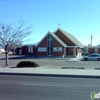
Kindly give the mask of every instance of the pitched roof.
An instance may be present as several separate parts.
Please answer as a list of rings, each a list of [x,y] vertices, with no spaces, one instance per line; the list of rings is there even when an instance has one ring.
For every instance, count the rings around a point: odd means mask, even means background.
[[[63,42],[62,41],[62,40],[58,38],[60,37],[58,37],[52,32],[50,32],[53,37],[61,44],[65,47],[67,47],[67,45]]]
[[[67,47],[67,45],[60,40],[59,37],[57,37],[54,33],[49,31],[41,40],[36,46],[37,47],[44,39],[45,38],[46,38],[48,34],[51,34],[62,46]]]
[[[29,44],[24,44],[24,46],[34,46],[38,43],[27,43]]]
[[[67,37],[77,46],[81,48],[83,48],[84,47],[82,43],[78,40],[71,34],[60,28],[58,28],[55,33],[59,30]]]

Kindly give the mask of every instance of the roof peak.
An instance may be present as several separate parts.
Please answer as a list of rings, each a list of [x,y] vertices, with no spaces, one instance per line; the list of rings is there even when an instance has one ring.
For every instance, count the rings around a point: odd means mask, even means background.
[[[63,28],[58,27],[55,31],[54,33],[56,33],[59,29],[62,33],[62,31],[66,32],[70,34],[70,33],[65,30],[61,29]]]
[[[61,30],[63,28],[58,27],[58,30]]]
[[[72,41],[75,45],[83,48],[83,44],[77,39],[75,38],[77,37],[75,37],[70,33],[65,30],[63,30],[63,29],[58,27],[58,28],[55,32],[55,33],[59,30],[60,31],[68,38]]]

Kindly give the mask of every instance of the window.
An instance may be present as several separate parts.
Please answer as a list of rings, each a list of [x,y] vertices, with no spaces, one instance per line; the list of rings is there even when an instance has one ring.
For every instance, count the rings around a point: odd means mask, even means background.
[[[90,55],[89,57],[98,57],[100,55],[92,54],[94,55]]]
[[[52,41],[53,43],[52,39],[52,35],[49,34],[47,40],[48,44],[47,45],[48,51],[48,55],[52,55]]]
[[[62,52],[62,47],[53,47],[53,51],[56,52]]]
[[[48,38],[48,40],[52,40],[52,37],[49,33]]]
[[[33,53],[33,46],[28,46],[28,53],[31,54]]]
[[[38,52],[46,52],[46,47],[38,47]]]
[[[98,48],[95,48],[95,53],[98,53]]]

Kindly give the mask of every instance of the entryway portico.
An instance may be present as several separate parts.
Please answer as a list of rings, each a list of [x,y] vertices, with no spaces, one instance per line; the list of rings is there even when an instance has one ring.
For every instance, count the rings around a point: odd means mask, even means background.
[[[76,46],[66,46],[68,47],[64,47],[64,52],[63,57],[72,56],[76,56],[74,57],[78,56],[78,52],[77,51],[78,47]]]

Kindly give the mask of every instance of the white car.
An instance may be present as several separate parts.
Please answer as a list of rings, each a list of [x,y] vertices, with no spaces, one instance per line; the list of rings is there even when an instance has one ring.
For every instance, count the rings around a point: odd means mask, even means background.
[[[100,54],[94,53],[96,54],[91,54],[87,56],[83,56],[81,60],[87,61],[88,60],[95,60],[100,61]]]

